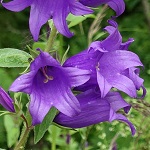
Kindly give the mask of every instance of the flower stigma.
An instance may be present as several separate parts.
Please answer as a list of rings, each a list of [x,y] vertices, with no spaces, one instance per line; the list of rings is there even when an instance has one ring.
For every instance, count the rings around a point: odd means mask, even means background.
[[[46,83],[50,80],[53,80],[54,78],[54,77],[50,75],[51,76],[47,75],[47,66],[42,68],[41,69],[43,74],[45,78],[43,81],[45,83]]]
[[[100,70],[100,63],[98,61],[96,68],[99,72]]]

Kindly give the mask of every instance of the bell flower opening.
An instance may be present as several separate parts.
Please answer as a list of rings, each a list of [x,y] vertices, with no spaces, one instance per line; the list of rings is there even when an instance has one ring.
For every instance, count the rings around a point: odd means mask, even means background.
[[[72,87],[78,86],[85,83],[90,77],[90,72],[87,70],[83,70],[73,67],[62,67],[59,62],[52,57],[48,53],[40,51],[40,55],[31,63],[30,68],[30,72],[20,76],[13,82],[10,88],[10,91],[19,92],[24,92],[30,95],[30,101],[29,108],[32,118],[32,124],[35,125],[41,123],[48,112],[52,106],[56,107],[59,111],[67,115],[68,116],[73,116],[77,115],[80,111],[80,105],[77,99],[74,95],[71,90]]]

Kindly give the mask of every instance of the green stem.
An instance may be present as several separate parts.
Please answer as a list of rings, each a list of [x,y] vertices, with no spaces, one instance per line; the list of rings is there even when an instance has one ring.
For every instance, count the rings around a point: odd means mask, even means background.
[[[56,136],[57,128],[54,126],[52,126],[52,134],[51,132],[52,136],[51,134],[52,138],[52,144],[51,142],[52,146],[51,144],[51,150],[56,150]]]
[[[54,142],[52,142],[52,150],[56,150],[56,143]]]
[[[62,59],[64,54],[63,49],[63,37],[60,33],[59,36],[59,42],[60,42],[59,46],[58,50],[59,48],[58,53],[59,57],[58,55],[60,61],[60,63]]]
[[[24,131],[23,131],[20,139],[18,143],[14,149],[15,150],[24,150],[26,142],[27,142],[27,139],[32,128],[30,127],[26,127],[28,128],[24,127],[25,128]]]
[[[45,52],[50,52],[52,48],[54,42],[55,36],[56,38],[57,31],[56,27],[53,25],[51,29],[50,36],[49,36],[45,50]]]

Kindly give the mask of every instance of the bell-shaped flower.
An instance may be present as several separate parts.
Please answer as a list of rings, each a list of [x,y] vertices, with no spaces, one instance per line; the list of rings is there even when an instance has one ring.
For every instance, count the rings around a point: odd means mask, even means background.
[[[4,7],[9,10],[19,12],[17,11],[21,11],[27,7],[31,6],[29,24],[31,33],[32,33],[34,40],[37,41],[38,39],[39,33],[41,28],[49,19],[53,19],[53,21],[58,31],[65,36],[70,37],[73,35],[69,30],[67,25],[66,18],[70,12],[71,13],[76,16],[81,15],[83,15],[92,13],[93,11],[82,4],[76,0],[43,0],[12,0],[12,1],[5,3],[3,1],[1,2]]]
[[[124,11],[125,9],[125,5],[124,0],[79,0],[79,2],[80,2],[84,5],[92,7],[96,7],[102,4],[107,4],[108,5],[116,12],[117,16],[121,15]]]
[[[1,86],[0,89],[0,104],[7,110],[11,112],[15,112],[14,105],[13,106],[13,101],[10,97],[4,90]]]
[[[22,75],[16,79],[13,83],[10,88],[10,91],[19,92],[24,92],[30,95],[30,99],[29,110],[31,114],[32,118],[32,124],[35,125],[41,123],[48,112],[52,106],[56,107],[59,111],[67,115],[68,116],[72,116],[77,115],[80,111],[80,105],[77,99],[74,95],[71,90],[72,87],[75,87],[80,85],[86,82],[90,78],[89,71],[76,68],[72,67],[62,67],[59,62],[52,57],[47,53],[41,51],[39,56],[31,63],[30,68],[30,72]]]
[[[124,101],[118,92],[110,92],[103,98],[101,98],[101,94],[99,92],[92,89],[82,93],[76,96],[80,103],[81,107],[81,111],[79,115],[73,117],[69,117],[63,114],[64,113],[59,113],[54,120],[54,122],[62,126],[73,128],[80,128],[85,127],[96,124],[102,122],[108,121],[111,122],[114,120],[118,120],[126,123],[129,125],[133,135],[135,134],[135,129],[133,125],[125,116],[118,112],[119,110],[123,108],[126,114],[130,109],[130,105]]]
[[[98,41],[91,43],[90,47],[86,50],[70,58],[65,62],[64,66],[74,66],[78,68],[83,69],[90,70],[91,72],[91,77],[89,81],[83,85],[77,88],[79,90],[84,91],[94,87],[98,86],[101,92],[101,97],[105,97],[112,87],[113,87],[128,94],[129,96],[133,97],[137,97],[137,90],[139,90],[141,86],[142,88],[143,86],[143,79],[142,79],[138,76],[139,75],[134,73],[137,68],[135,67],[139,66],[143,66],[139,58],[135,53],[128,51],[129,44],[130,45],[133,41],[134,40],[130,38],[127,42],[123,43],[122,42],[122,38],[120,32],[119,32],[117,27],[118,27],[116,22],[112,20],[109,20],[110,26],[107,26],[105,29],[110,35],[105,39],[102,41]]]

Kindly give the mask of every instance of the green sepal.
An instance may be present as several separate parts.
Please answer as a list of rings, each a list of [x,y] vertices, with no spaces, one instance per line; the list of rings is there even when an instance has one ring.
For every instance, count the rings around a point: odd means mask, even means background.
[[[0,117],[4,115],[10,115],[14,113],[7,111],[6,111],[0,111]]]
[[[34,50],[30,47],[27,45],[27,47],[29,51],[33,58],[36,58],[39,54],[39,52]]]
[[[35,144],[40,141],[40,140],[44,135],[46,131],[47,131],[49,127],[52,123],[53,120],[57,113],[57,109],[53,107],[52,107],[48,113],[45,117],[42,123],[38,125],[37,124],[34,128],[34,142]]]
[[[64,54],[62,58],[61,63],[62,64],[66,61],[68,52],[69,52],[70,46],[68,46],[68,47]]]

